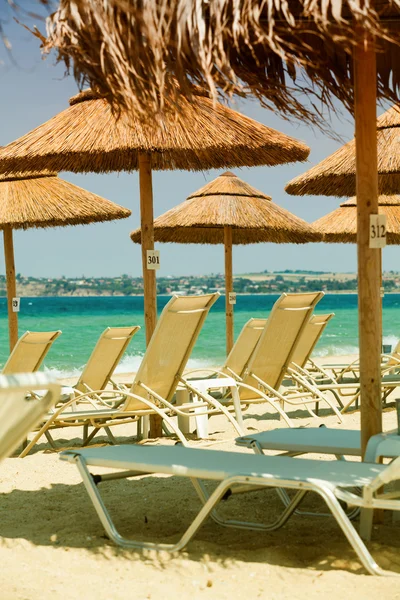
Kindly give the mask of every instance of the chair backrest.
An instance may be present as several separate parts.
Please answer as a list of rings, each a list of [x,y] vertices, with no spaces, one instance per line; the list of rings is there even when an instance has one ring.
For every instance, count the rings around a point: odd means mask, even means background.
[[[173,296],[163,310],[158,321],[157,325],[130,390],[133,393],[141,397],[146,398],[148,394],[141,384],[145,385],[166,400],[170,401],[173,396],[205,319],[211,307],[219,297],[219,293],[196,296]],[[124,410],[133,410],[139,408],[147,408],[139,401],[128,398],[124,406]]]
[[[52,382],[45,373],[37,373],[33,374],[0,375],[0,460],[10,455],[34,428],[46,414],[51,407],[58,401],[61,389],[60,385]],[[41,390],[41,396],[37,397],[28,393],[37,390]]]
[[[313,315],[306,325],[293,354],[292,359],[292,363],[303,368],[309,359],[327,324],[334,315],[334,313],[318,315]]]
[[[38,370],[55,339],[61,335],[62,331],[40,332],[34,332],[26,331],[19,339],[2,370],[2,374],[7,375],[17,373],[31,373]]]
[[[231,351],[228,356],[222,369],[227,375],[232,375],[232,372],[242,378],[243,373],[258,342],[265,326],[267,319],[252,318],[244,325]]]
[[[385,364],[384,367],[386,372],[387,367],[393,366],[399,368],[400,366],[400,362],[399,364],[400,358],[400,340],[396,345],[390,356],[391,356]]]
[[[259,382],[252,376],[255,375],[274,389],[278,389],[292,360],[292,356],[306,325],[311,318],[314,308],[323,296],[323,291],[313,293],[285,293],[275,302],[259,341],[254,352],[251,357],[243,378],[243,382],[256,388],[260,387]],[[244,398],[253,396],[249,390],[241,389],[241,397]]]
[[[75,387],[79,391],[84,392],[92,390],[103,390],[106,386],[132,338],[140,328],[139,326],[133,326],[131,327],[109,327],[103,332],[98,340],[86,365],[83,370]]]

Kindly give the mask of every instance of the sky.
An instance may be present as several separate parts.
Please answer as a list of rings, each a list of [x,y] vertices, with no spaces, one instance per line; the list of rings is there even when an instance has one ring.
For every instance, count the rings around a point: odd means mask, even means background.
[[[130,241],[129,233],[140,225],[138,173],[84,174],[60,173],[62,178],[124,206],[133,211],[130,218],[110,223],[42,230],[14,231],[16,271],[26,276],[45,277],[117,276],[124,273],[134,276],[141,276],[141,248]],[[0,19],[7,19],[1,24],[12,45],[12,54],[8,52],[0,40],[0,145],[6,145],[44,122],[68,106],[68,99],[78,91],[74,78],[65,74],[65,67],[51,55],[43,59],[37,39],[6,15],[7,7],[0,1]],[[310,222],[337,208],[343,199],[324,197],[302,197],[290,196],[284,192],[285,183],[316,164],[354,136],[354,122],[349,114],[326,116],[334,132],[341,136],[341,141],[331,139],[317,129],[300,123],[286,121],[277,114],[261,107],[256,101],[242,100],[232,107],[257,121],[305,142],[311,149],[308,162],[271,167],[232,169],[237,175],[261,191],[271,196],[274,202]],[[283,244],[259,244],[233,247],[233,274],[292,269],[320,270],[338,272],[356,272],[356,245],[320,244],[299,245]],[[161,253],[161,267],[158,276],[222,273],[224,264],[223,246],[199,245],[155,244]],[[158,216],[183,201],[192,193],[224,171],[210,171],[197,173],[179,172],[153,172],[154,214]],[[383,253],[383,266],[385,270],[398,270],[398,248],[388,246]],[[2,244],[0,250],[0,274],[5,272]],[[28,8],[31,0],[25,0],[21,5]],[[43,24],[37,21],[38,26],[43,30]]]

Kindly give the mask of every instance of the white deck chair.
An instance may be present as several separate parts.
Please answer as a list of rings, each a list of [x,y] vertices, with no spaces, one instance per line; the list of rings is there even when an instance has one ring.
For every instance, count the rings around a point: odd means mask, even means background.
[[[19,339],[3,368],[1,372],[4,376],[17,373],[32,373],[38,370],[54,341],[61,335],[61,331],[39,332],[34,332],[26,331]]]
[[[90,498],[107,534],[116,544],[129,548],[176,551],[185,547],[209,515],[218,523],[227,526],[260,531],[272,531],[284,525],[293,514],[306,494],[311,491],[320,494],[367,571],[372,574],[381,575],[394,574],[380,568],[371,555],[338,501],[361,507],[400,510],[400,493],[381,493],[382,485],[400,479],[400,457],[387,466],[343,461],[322,461],[283,457],[268,457],[239,453],[177,447],[122,446],[77,450],[62,452],[60,458],[77,465]],[[176,544],[138,541],[125,538],[117,530],[100,495],[99,486],[101,481],[135,476],[150,473],[157,473],[190,478],[204,506]],[[226,519],[216,511],[217,505],[235,485],[251,485],[257,488],[281,488],[297,490],[289,506],[285,508],[281,516],[271,524],[252,523]],[[107,475],[91,475],[89,467],[109,468],[118,471]],[[212,480],[218,483],[217,489],[210,495],[201,480]],[[362,490],[361,495],[357,495],[352,491],[356,486]],[[327,540],[327,554],[329,550],[329,540]]]
[[[312,416],[316,416],[309,406],[312,403],[325,402],[342,421],[340,414],[330,400],[306,379],[302,377],[298,389],[281,388],[281,384],[291,365],[294,353],[316,305],[323,296],[323,292],[316,293],[284,294],[276,301],[254,351],[251,356],[242,376],[236,376],[241,402],[246,405],[256,402],[267,402],[279,413],[289,426],[293,428],[293,423],[284,410],[284,403],[296,406],[304,405]]]
[[[10,455],[25,439],[52,406],[57,403],[60,393],[60,385],[53,382],[49,377],[42,373],[28,374],[0,375],[0,461]],[[31,393],[40,390],[42,395],[39,399]]]
[[[186,439],[171,418],[171,415],[190,416],[196,410],[196,416],[201,410],[205,414],[219,412],[223,412],[240,435],[244,433],[227,409],[221,406],[217,401],[206,394],[200,394],[197,390],[182,379],[182,374],[205,319],[211,307],[220,295],[218,293],[187,297],[173,296],[163,310],[143,359],[129,391],[111,390],[98,390],[85,393],[79,397],[80,403],[85,399],[93,403],[93,407],[85,410],[69,410],[74,400],[67,402],[48,418],[22,453],[21,457],[27,454],[43,434],[49,434],[51,429],[58,429],[63,427],[90,426],[94,429],[84,442],[89,442],[100,429],[104,427],[111,442],[115,441],[107,428],[113,425],[124,424],[152,414],[159,414],[165,423],[177,436],[182,443],[186,445]],[[173,399],[178,383],[187,384],[189,389],[202,397],[202,403],[174,406]],[[110,397],[113,393],[116,399],[123,399],[123,403],[117,407],[110,406]]]
[[[362,457],[361,440],[361,430],[337,429],[332,429],[321,426],[308,428],[277,429],[246,435],[236,439],[236,445],[254,450],[254,454],[264,454],[264,451],[278,451],[287,456],[297,456],[305,454],[323,454],[334,455],[338,459],[343,460],[345,456]],[[369,439],[364,458],[364,462],[376,463],[383,458],[395,458],[400,456],[400,437],[395,430],[387,432],[374,435]],[[372,526],[372,514],[364,514],[361,522],[363,538],[369,540],[371,536]],[[290,504],[290,499],[284,490],[280,490],[279,495],[285,505]],[[304,513],[309,515],[314,513]]]

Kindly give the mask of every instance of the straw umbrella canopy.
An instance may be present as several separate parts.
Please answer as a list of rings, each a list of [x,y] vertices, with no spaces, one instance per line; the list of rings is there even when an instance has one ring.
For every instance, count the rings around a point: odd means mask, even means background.
[[[234,3],[230,0],[184,3],[174,0],[162,5],[154,0],[138,1],[111,0],[106,4],[96,1],[89,4],[83,0],[61,0],[59,9],[48,22],[49,38],[44,41],[45,49],[56,48],[68,65],[73,61],[75,75],[96,85],[118,110],[131,110],[133,106],[151,121],[167,101],[179,103],[183,95],[190,98],[193,93],[192,83],[200,84],[212,94],[254,96],[269,107],[274,106],[281,112],[312,122],[321,121],[320,101],[331,108],[336,97],[355,115],[358,219],[358,263],[360,331],[360,374],[362,394],[361,430],[363,451],[370,436],[382,430],[380,394],[380,341],[381,337],[380,262],[379,252],[369,246],[369,217],[378,212],[378,195],[376,117],[377,98],[400,100],[400,0],[310,2],[306,0],[280,0],[262,3],[257,0]],[[314,94],[318,98],[317,109],[309,109]],[[308,92],[302,99],[298,95],[299,90]]]
[[[187,200],[158,217],[154,222],[154,236],[156,241],[189,244],[225,244],[225,287],[226,309],[226,349],[228,355],[233,345],[233,306],[229,296],[233,289],[232,264],[232,244],[248,244],[265,242],[284,243],[300,243],[320,241],[321,237],[309,224],[272,202],[271,198],[248,184],[230,172],[226,172],[190,195]],[[141,243],[141,229],[136,229],[131,235],[132,242]]]
[[[357,239],[357,200],[355,196],[345,202],[340,204],[340,207],[316,220],[312,224],[315,229],[323,235],[323,242],[340,243],[356,243]],[[381,195],[378,200],[379,202],[379,213],[386,215],[387,222],[386,227],[387,244],[400,245],[400,196],[394,195]]]
[[[0,228],[3,232],[7,287],[7,301],[8,309],[10,352],[18,340],[18,319],[17,312],[13,312],[12,301],[16,294],[15,267],[14,257],[13,234],[13,229],[45,228],[94,223],[126,218],[131,215],[131,211],[99,196],[61,179],[55,174],[48,171],[43,173],[29,173],[22,175],[16,175],[12,178],[0,176]]]
[[[165,112],[163,123],[157,127],[153,122],[144,124],[136,116],[124,114],[117,118],[106,100],[88,90],[70,99],[70,107],[24,136],[0,150],[0,172],[6,173],[18,171],[50,169],[59,171],[88,172],[106,172],[139,169],[141,226],[143,234],[142,241],[142,259],[146,337],[148,344],[155,327],[157,315],[155,270],[149,269],[148,252],[154,251],[152,169],[161,170],[181,169],[194,171],[212,168],[242,166],[273,165],[307,159],[309,148],[304,144],[288,136],[261,124],[224,106],[214,103],[199,92],[191,103],[183,98],[179,116],[171,109]],[[151,417],[151,435],[161,435],[161,420]]]
[[[289,182],[285,189],[287,193],[295,195],[325,195],[342,197],[356,195],[356,163],[355,138],[306,172],[298,176]],[[394,105],[377,119],[378,186],[380,194],[394,194],[400,192],[400,105]]]
[[[142,253],[145,301],[146,333],[148,342],[155,326],[156,314],[156,295],[155,272],[147,269],[147,251],[154,248],[152,228],[153,212],[151,170],[199,170],[222,167],[266,165],[274,165],[307,159],[309,148],[304,144],[284,134],[263,125],[222,105],[214,106],[212,100],[199,94],[193,103],[184,100],[184,110],[178,117],[170,111],[166,115],[163,127],[155,127],[153,123],[145,125],[135,117],[123,115],[118,119],[113,114],[110,106],[105,99],[98,97],[89,90],[70,99],[70,107],[24,136],[0,150],[0,172],[7,173],[18,171],[50,169],[60,171],[87,172],[107,172],[140,169],[141,222],[143,234]]]
[[[209,91],[215,99],[218,95],[229,98],[234,94],[255,96],[269,107],[289,115],[313,121],[322,121],[318,110],[321,100],[330,106],[334,96],[352,111],[354,99],[352,56],[353,49],[361,39],[353,34],[358,27],[375,37],[374,45],[379,46],[378,93],[381,98],[392,98],[398,89],[400,65],[400,49],[389,40],[398,39],[399,0],[375,0],[371,2],[336,0],[313,2],[305,0],[277,0],[273,2],[218,0],[184,3],[174,0],[161,4],[156,0],[110,0],[106,3],[96,0],[60,0],[59,7],[47,21],[47,39],[42,37],[44,52],[55,49],[69,68],[73,62],[73,71],[79,83],[88,81],[99,89],[115,108],[141,115],[143,119],[155,119],[170,101],[179,106],[183,95],[191,99],[197,84]],[[300,95],[306,92],[307,102]]]

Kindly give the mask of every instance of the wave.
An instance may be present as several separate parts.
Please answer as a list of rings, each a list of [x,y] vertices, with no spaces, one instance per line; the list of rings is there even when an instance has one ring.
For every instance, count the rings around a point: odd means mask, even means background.
[[[115,373],[132,373],[137,372],[141,363],[143,356],[143,352],[135,355],[125,355],[116,368]],[[72,367],[44,367],[44,371],[52,377],[61,379],[72,378],[77,379],[86,365],[82,365],[80,368]],[[187,364],[187,369],[197,369],[210,367],[214,367],[224,362],[224,356],[220,360],[216,359],[214,360],[202,358],[190,358]]]
[[[348,345],[337,346],[335,345],[328,345],[321,348],[316,349],[312,355],[320,357],[330,356],[351,355],[360,353],[358,346],[352,345]]]

